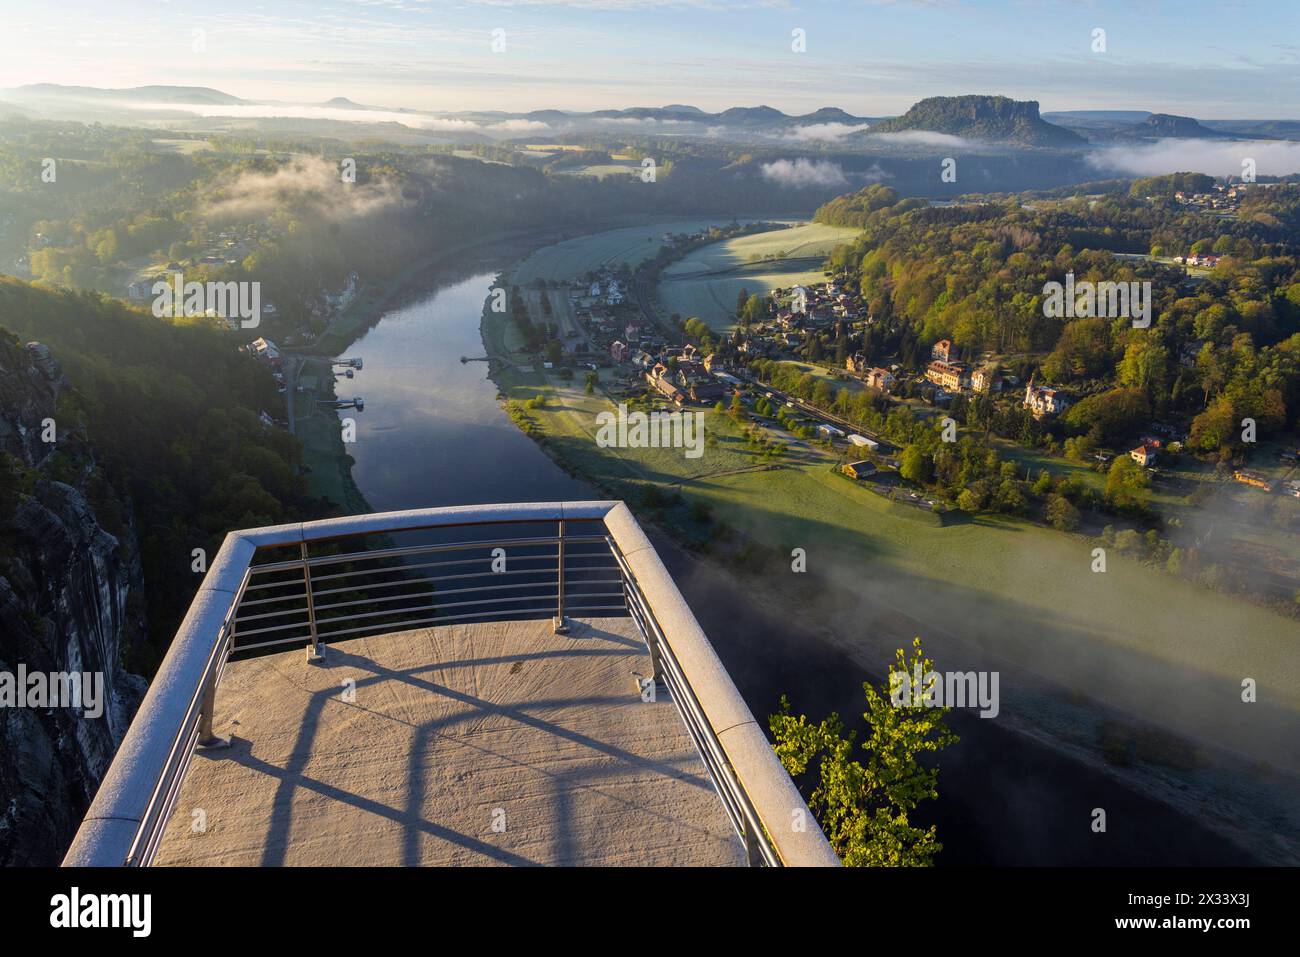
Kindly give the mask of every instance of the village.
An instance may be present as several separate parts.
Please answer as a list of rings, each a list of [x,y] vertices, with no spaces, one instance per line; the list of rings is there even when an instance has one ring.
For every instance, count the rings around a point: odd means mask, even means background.
[[[613,370],[606,391],[615,401],[634,400],[678,411],[691,406],[743,408],[748,418],[787,443],[813,442],[842,459],[841,471],[857,480],[889,481],[878,490],[910,497],[916,503],[937,509],[938,504],[898,479],[898,449],[878,435],[763,381],[753,370],[757,359],[797,363],[804,359],[799,350],[809,336],[832,329],[864,330],[874,323],[860,299],[834,276],[824,282],[775,289],[763,301],[763,313],[732,334],[715,334],[697,320],[661,319],[636,293],[638,278],[624,269],[601,268],[565,289],[578,327],[564,336],[543,367],[554,370],[568,354],[590,371],[603,367]],[[826,369],[836,380],[870,390],[886,402],[906,403],[922,416],[938,416],[957,396],[984,397],[996,403],[1017,403],[1041,422],[1061,415],[1081,397],[1031,378],[1026,383],[1005,370],[992,353],[964,360],[951,339],[933,343],[923,368],[905,368],[899,363],[875,365],[860,351],[846,357],[842,369]],[[1182,453],[1187,437],[1186,425],[1153,421],[1125,447],[1092,453],[1095,468],[1104,472],[1116,454],[1127,455],[1154,479],[1162,477],[1161,464]],[[1256,468],[1234,468],[1231,478],[1241,486],[1300,498],[1294,450],[1276,453],[1285,471],[1272,478]],[[1179,360],[1194,361],[1194,353]]]

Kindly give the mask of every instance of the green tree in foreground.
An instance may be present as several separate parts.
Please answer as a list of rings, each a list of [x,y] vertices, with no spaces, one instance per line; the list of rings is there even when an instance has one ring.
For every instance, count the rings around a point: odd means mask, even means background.
[[[917,758],[923,752],[936,752],[960,739],[943,722],[948,708],[893,703],[889,682],[877,688],[864,681],[869,732],[861,747],[866,761],[853,760],[856,731],[846,736],[837,712],[815,725],[803,715],[793,716],[787,697],[781,698],[781,711],[768,719],[775,739],[774,749],[789,774],[814,785],[807,803],[845,866],[929,866],[942,848],[933,825],[926,830],[912,825],[909,817],[921,800],[937,798],[937,767],[925,768]],[[923,656],[919,637],[915,639],[910,658],[899,648],[890,674],[930,675],[933,663]],[[937,678],[931,678],[923,691],[928,691]]]

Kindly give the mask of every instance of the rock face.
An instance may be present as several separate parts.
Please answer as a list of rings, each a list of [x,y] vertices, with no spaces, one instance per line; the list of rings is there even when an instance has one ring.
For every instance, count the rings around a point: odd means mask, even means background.
[[[1032,146],[1069,148],[1083,146],[1087,142],[1074,132],[1041,119],[1038,101],[1018,101],[1002,96],[967,95],[951,97],[931,97],[914,104],[904,115],[876,124],[871,133],[917,131],[937,132],[982,141]]]
[[[129,509],[97,475],[92,447],[73,429],[59,430],[58,399],[68,387],[55,359],[44,348],[22,347],[0,330],[0,450],[9,455],[0,482],[12,487],[0,490],[0,673],[16,674],[21,663],[29,673],[86,672],[103,674],[102,714],[95,718],[74,709],[0,706],[0,865],[58,864],[142,697],[147,683],[124,668],[124,656],[144,632],[141,567]],[[42,441],[50,419],[55,419],[56,443]]]

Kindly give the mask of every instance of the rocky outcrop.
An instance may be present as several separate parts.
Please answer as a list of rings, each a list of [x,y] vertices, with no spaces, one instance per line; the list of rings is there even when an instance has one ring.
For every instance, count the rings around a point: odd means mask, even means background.
[[[144,637],[142,574],[129,508],[98,475],[91,444],[60,420],[59,398],[68,388],[55,360],[44,348],[24,348],[0,330],[0,451],[6,454],[0,500],[0,672],[16,675],[21,664],[28,673],[102,673],[102,715],[63,707],[0,706],[0,865],[58,864],[120,742],[145,689],[145,680],[128,672],[123,662],[134,643]],[[47,442],[50,420],[54,421],[54,442]]]
[[[924,99],[913,105],[904,115],[878,123],[870,130],[871,134],[922,131],[947,134],[980,141],[1042,147],[1069,148],[1084,146],[1087,142],[1074,132],[1043,120],[1040,115],[1038,101],[1015,101],[1004,96],[964,95],[948,97],[941,96]]]

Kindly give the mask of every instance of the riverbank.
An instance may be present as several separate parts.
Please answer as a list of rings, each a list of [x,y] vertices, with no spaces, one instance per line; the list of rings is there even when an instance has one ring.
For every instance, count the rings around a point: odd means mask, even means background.
[[[292,392],[288,400],[294,404],[295,432],[303,446],[303,465],[311,494],[329,499],[346,514],[366,513],[375,510],[353,478],[354,459],[342,439],[341,417],[329,406],[336,397],[332,360],[344,353],[388,312],[465,272],[526,260],[529,254],[576,237],[633,224],[639,229],[656,229],[683,224],[680,217],[666,217],[647,223],[631,215],[585,225],[548,226],[480,235],[448,247],[405,268],[391,279],[365,287],[352,304],[330,323],[325,332],[310,348],[284,350],[304,363],[310,388],[302,394]],[[354,378],[354,393],[365,394],[366,371]]]
[[[344,353],[390,310],[446,280],[452,273],[465,270],[476,251],[511,260],[572,235],[573,228],[544,227],[536,229],[492,233],[462,242],[416,262],[387,281],[365,287],[354,302],[333,320],[311,349],[285,350],[303,364],[295,383],[304,386],[304,392],[289,395],[294,407],[295,434],[302,445],[303,465],[310,493],[333,502],[345,514],[361,514],[375,511],[353,477],[354,460],[343,438],[342,417],[331,406],[337,397],[332,361]],[[364,398],[365,371],[352,380]]]
[[[303,357],[293,383],[302,386],[303,392],[292,391],[288,399],[294,406],[294,432],[302,447],[303,467],[310,494],[333,502],[345,514],[360,514],[373,511],[352,476],[353,460],[344,441],[342,419],[333,405],[336,397],[333,361],[329,357]]]

